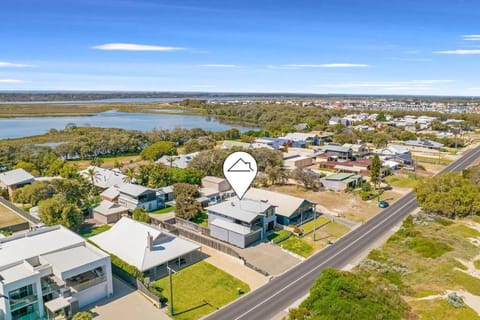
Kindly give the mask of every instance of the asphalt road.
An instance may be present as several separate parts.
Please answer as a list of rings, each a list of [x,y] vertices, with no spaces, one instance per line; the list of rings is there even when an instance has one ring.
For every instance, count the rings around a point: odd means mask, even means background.
[[[268,320],[308,293],[310,287],[322,270],[328,267],[341,268],[346,265],[359,253],[366,249],[390,229],[405,218],[410,213],[418,207],[416,200],[412,192],[410,192],[386,209],[330,246],[317,253],[287,272],[273,279],[268,283],[247,295],[224,307],[204,319],[211,320]],[[463,170],[480,156],[480,145],[444,169],[441,173]]]

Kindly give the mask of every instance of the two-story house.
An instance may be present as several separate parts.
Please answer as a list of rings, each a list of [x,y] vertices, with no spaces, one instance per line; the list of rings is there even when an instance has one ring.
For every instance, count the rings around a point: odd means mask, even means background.
[[[82,237],[62,226],[40,228],[30,232],[0,239],[0,319],[11,320],[36,319],[52,319],[60,315],[68,319],[81,308],[113,294],[110,256],[104,252],[86,242]]]
[[[213,237],[232,244],[240,248],[244,248],[257,241],[265,239],[266,232],[274,229],[276,223],[275,206],[267,201],[261,201],[246,199],[241,200],[237,199],[220,203],[207,208],[209,221],[210,235]]]
[[[132,211],[137,208],[141,208],[147,211],[152,211],[158,209],[158,204],[156,190],[145,187],[140,185],[130,184],[120,184],[118,187],[119,196],[118,197],[118,204],[127,208]]]

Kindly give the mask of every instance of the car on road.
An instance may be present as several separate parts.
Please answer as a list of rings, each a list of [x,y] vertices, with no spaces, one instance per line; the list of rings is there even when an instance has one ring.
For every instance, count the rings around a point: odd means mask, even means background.
[[[390,205],[389,204],[387,201],[383,200],[381,201],[379,201],[378,206],[381,208],[386,208]]]

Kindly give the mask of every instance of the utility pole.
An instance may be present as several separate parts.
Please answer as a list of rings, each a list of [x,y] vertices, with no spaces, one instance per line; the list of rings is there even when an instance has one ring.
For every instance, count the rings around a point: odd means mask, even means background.
[[[169,273],[170,294],[170,315],[173,316],[174,316],[173,295],[173,291],[172,276],[172,272],[175,273],[177,272],[169,266],[167,264],[167,269]]]

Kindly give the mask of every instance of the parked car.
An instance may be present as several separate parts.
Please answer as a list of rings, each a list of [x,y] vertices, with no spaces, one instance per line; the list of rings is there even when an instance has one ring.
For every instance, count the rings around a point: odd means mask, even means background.
[[[383,200],[381,201],[379,201],[378,206],[381,208],[386,208],[390,205],[389,204],[387,201]]]

